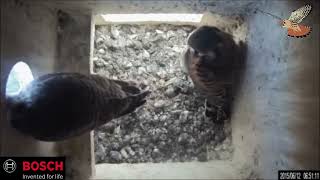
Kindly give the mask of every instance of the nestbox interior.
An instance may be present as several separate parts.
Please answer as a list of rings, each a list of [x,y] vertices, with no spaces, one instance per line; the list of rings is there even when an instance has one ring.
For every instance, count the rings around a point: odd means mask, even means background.
[[[95,16],[94,49],[91,63],[91,73],[121,80],[135,81],[153,92],[147,99],[147,103],[133,113],[112,121],[94,131],[94,146],[97,178],[103,173],[103,169],[112,166],[116,168],[124,165],[135,166],[152,163],[156,166],[169,163],[175,165],[182,163],[193,164],[216,161],[227,161],[232,159],[234,148],[232,142],[231,121],[227,120],[224,124],[215,124],[204,115],[204,106],[205,98],[195,89],[191,80],[183,70],[182,63],[183,54],[187,47],[187,39],[190,33],[201,25],[210,25],[217,26],[222,30],[235,36],[235,42],[246,41],[246,25],[241,19],[224,17],[208,13],[206,14],[105,14]]]

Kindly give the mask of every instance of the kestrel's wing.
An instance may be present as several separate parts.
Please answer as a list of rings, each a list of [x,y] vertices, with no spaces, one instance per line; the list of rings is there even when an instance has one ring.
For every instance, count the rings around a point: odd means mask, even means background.
[[[310,12],[312,8],[312,6],[308,4],[292,12],[288,20],[289,20],[294,23],[299,23],[306,17],[307,17]]]

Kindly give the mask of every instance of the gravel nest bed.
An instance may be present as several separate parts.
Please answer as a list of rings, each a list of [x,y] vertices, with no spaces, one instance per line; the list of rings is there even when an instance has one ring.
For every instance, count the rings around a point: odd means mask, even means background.
[[[204,98],[195,90],[191,81],[180,67],[180,59],[186,47],[186,40],[189,34],[196,27],[190,26],[181,26],[165,24],[160,25],[105,25],[96,27],[95,38],[95,46],[93,62],[93,72],[111,78],[125,80],[132,80],[145,85],[153,92],[147,99],[147,103],[132,113],[114,120],[96,129],[94,137],[95,145],[95,155],[96,163],[128,163],[206,161],[217,159],[229,159],[233,151],[231,143],[231,132],[230,121],[222,125],[215,125],[204,116]]]

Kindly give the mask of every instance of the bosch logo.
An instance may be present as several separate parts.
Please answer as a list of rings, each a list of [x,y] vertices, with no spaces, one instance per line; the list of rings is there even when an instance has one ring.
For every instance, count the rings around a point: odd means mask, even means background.
[[[13,173],[16,169],[17,165],[15,161],[11,159],[7,159],[3,164],[3,168],[5,172],[6,171],[8,173]]]
[[[2,165],[3,170],[0,170],[0,180],[15,179],[21,179],[25,180],[36,179],[41,180],[39,179],[58,180],[65,180],[66,172],[66,157],[6,157],[0,156],[0,166]]]
[[[24,171],[63,171],[64,169],[64,162],[62,161],[31,161],[33,162],[25,161],[22,162],[23,170]]]

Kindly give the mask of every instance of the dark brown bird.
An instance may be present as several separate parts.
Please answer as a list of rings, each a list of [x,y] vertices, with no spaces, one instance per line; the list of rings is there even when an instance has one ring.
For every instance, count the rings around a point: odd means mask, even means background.
[[[55,73],[42,76],[36,79],[29,84],[15,97],[8,99],[9,103],[10,120],[13,127],[25,134],[30,135],[39,140],[46,141],[55,141],[62,140],[85,133],[110,121],[111,120],[132,112],[137,108],[146,102],[145,97],[151,92],[147,91],[141,91],[137,86],[132,83],[117,80],[113,80],[97,75],[86,75],[75,73]]]
[[[231,89],[232,85],[233,67],[235,56],[235,44],[232,36],[219,30],[218,28],[209,26],[201,26],[191,33],[187,40],[188,48],[184,55],[184,65],[195,86],[206,98],[206,115],[211,117],[216,122],[222,122],[228,118],[230,113]]]

